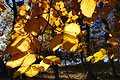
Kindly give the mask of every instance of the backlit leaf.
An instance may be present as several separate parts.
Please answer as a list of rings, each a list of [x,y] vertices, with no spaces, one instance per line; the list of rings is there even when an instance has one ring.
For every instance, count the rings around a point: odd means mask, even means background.
[[[43,62],[43,60],[41,61],[39,66],[43,66],[45,71],[49,68],[50,65]]]
[[[75,36],[68,34],[64,33],[66,34],[63,34],[63,40],[65,41],[69,41],[69,42],[74,44],[79,42],[78,41],[78,40]]]
[[[20,66],[23,62],[23,61],[25,58],[27,54],[28,53],[19,53],[17,54],[10,58],[10,59],[6,64],[7,67],[10,68],[14,68]]]
[[[64,33],[71,34],[69,35],[77,36],[80,32],[80,25],[79,25],[75,23],[72,23],[68,24],[66,27],[65,25],[64,32]]]
[[[81,2],[80,9],[82,10],[82,14],[86,15],[85,16],[90,18],[91,16],[92,18],[92,14],[94,13],[95,6],[96,8],[96,4],[95,0],[82,0]]]
[[[36,61],[36,57],[35,54],[29,54],[28,56],[27,54],[27,58],[26,56],[21,66],[26,66],[30,65]]]
[[[93,58],[93,57],[94,56],[90,56],[86,58],[88,62],[89,61]]]
[[[39,68],[38,70],[35,66],[31,66],[25,73],[26,76],[31,77],[32,77],[38,74],[39,72]]]
[[[14,72],[13,77],[14,78],[16,78],[18,76],[24,74],[22,73],[26,73],[24,72],[30,67],[28,66],[24,66],[20,67],[17,71]]]

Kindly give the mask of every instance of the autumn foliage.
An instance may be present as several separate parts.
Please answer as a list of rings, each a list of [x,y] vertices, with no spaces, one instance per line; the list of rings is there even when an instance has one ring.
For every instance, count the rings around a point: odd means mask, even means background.
[[[92,28],[95,20],[98,20],[107,19],[109,11],[113,9],[116,5],[120,4],[120,0],[33,0],[17,1],[13,0],[13,6],[10,5],[11,1],[11,0],[7,0],[5,1],[7,2],[1,1],[0,2],[0,14],[6,14],[7,7],[3,4],[1,3],[6,3],[14,12],[13,17],[14,15],[14,20],[15,24],[13,24],[12,29],[11,28],[12,33],[10,37],[12,40],[7,46],[3,53],[2,52],[2,57],[3,57],[9,53],[11,57],[10,58],[7,62],[6,64],[7,68],[14,68],[18,67],[17,71],[14,72],[13,77],[14,78],[15,78],[20,75],[24,74],[27,76],[31,77],[35,76],[40,72],[44,72],[52,65],[56,65],[60,66],[61,62],[61,58],[54,54],[51,55],[50,56],[48,52],[46,55],[42,53],[47,49],[49,52],[53,53],[61,48],[64,48],[64,50],[72,52],[77,52],[87,56],[83,57],[86,58],[88,62],[89,61],[93,60],[93,64],[99,61],[100,60],[102,60],[107,56],[114,59],[118,58],[119,56],[117,48],[120,47],[119,42],[120,37],[119,34],[120,34],[119,30],[120,18],[115,21],[115,28],[118,28],[117,32],[114,32],[109,30],[105,30],[105,34],[106,33],[112,37],[108,39],[107,40],[106,44],[111,44],[114,46],[110,47],[101,48],[97,53],[97,51],[93,54],[89,55],[88,56],[88,52],[87,46],[90,44],[85,42],[85,38],[84,40],[81,39],[86,37],[89,33],[88,29],[87,29],[82,26],[89,26],[89,28]],[[35,63],[37,59],[38,58],[42,60],[38,63]],[[3,35],[4,30],[0,31],[0,35]],[[15,13],[15,8],[13,7],[16,7],[17,11],[17,13]],[[15,14],[17,15],[15,18]],[[2,17],[1,20],[2,22]],[[110,52],[111,54],[108,53]]]

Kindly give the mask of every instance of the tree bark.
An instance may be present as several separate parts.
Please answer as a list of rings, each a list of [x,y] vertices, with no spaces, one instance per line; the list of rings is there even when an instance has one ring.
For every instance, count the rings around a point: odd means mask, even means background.
[[[54,72],[55,80],[60,80],[58,70],[58,66],[57,65],[53,65]]]
[[[87,80],[96,80],[93,74],[91,66],[91,60],[90,62],[86,62],[87,74]],[[87,24],[86,29],[87,29],[86,42],[87,44],[88,42],[87,49],[87,56],[88,56],[92,55],[90,53],[89,42],[90,44],[90,28]]]

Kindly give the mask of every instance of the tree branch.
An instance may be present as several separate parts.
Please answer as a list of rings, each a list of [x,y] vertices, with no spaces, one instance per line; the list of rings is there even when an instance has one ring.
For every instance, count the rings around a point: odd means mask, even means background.
[[[13,26],[12,30],[14,30],[14,25],[16,24],[15,20],[17,17],[17,8],[15,2],[15,0],[12,0],[13,4],[13,8],[14,14]]]

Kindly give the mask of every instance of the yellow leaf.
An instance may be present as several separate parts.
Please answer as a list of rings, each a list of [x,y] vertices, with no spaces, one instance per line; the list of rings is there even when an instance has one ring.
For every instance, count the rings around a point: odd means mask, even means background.
[[[42,61],[45,62],[47,64],[48,64],[52,65],[52,61],[54,64],[61,65],[61,61],[59,57],[55,56],[48,56]]]
[[[61,32],[63,32],[61,28],[55,28],[57,29],[53,31],[57,33],[57,34],[61,34]]]
[[[90,56],[86,58],[88,62],[94,57],[92,56]]]
[[[45,71],[43,66],[40,66],[40,64],[32,64],[32,66],[36,67],[39,71],[40,72],[44,72]]]
[[[41,61],[39,66],[43,66],[45,71],[49,68],[50,65],[43,62],[43,60]]]
[[[25,52],[30,48],[30,44],[31,42],[29,38],[26,38],[20,41],[21,43],[22,44],[18,45],[17,49],[21,51],[21,52]]]
[[[19,15],[24,16],[26,13],[26,11],[24,10],[20,10],[19,13]]]
[[[7,67],[10,68],[14,68],[20,66],[23,62],[23,61],[25,58],[27,54],[28,53],[19,53],[17,54],[10,58],[10,59],[6,64]]]
[[[110,59],[113,59],[114,55],[113,53],[110,57]]]
[[[75,36],[68,34],[64,33],[66,34],[63,34],[63,40],[65,41],[69,41],[69,42],[74,44],[79,42],[78,41],[78,40]]]
[[[11,39],[14,39],[18,37],[20,35],[18,33],[14,33],[11,37],[13,38]]]
[[[36,57],[35,54],[29,54],[28,56],[27,54],[27,58],[26,56],[21,66],[26,66],[30,65],[36,61]]]
[[[54,38],[50,41],[50,45],[53,51],[57,50],[61,45],[62,47],[62,39],[63,35],[61,34],[57,34],[57,35],[53,37]]]
[[[82,10],[82,14],[86,15],[85,16],[90,18],[90,16],[91,18],[93,14],[96,6],[96,1],[94,0],[82,0],[81,2],[80,9]]]
[[[26,5],[26,9],[24,10],[28,11],[30,8],[30,6],[28,5]]]
[[[31,77],[32,77],[38,74],[39,72],[39,68],[38,70],[35,66],[31,66],[25,73],[26,76]]]
[[[17,71],[14,72],[13,77],[14,78],[16,78],[18,76],[24,74],[22,73],[26,73],[24,72],[30,67],[28,66],[24,66],[20,67]]]
[[[77,48],[78,50],[78,44],[74,44],[70,49],[71,52],[72,50],[72,52],[76,50]]]
[[[100,60],[104,59],[107,55],[106,52],[106,50],[102,48],[98,51],[100,52],[97,52],[93,55],[94,59],[94,63],[99,61]]]
[[[79,16],[76,15],[72,16],[72,20],[76,20],[78,17]]]
[[[65,25],[64,32],[64,33],[71,34],[69,35],[77,36],[80,32],[80,25],[79,25],[75,23],[72,23],[68,24],[66,27]]]

